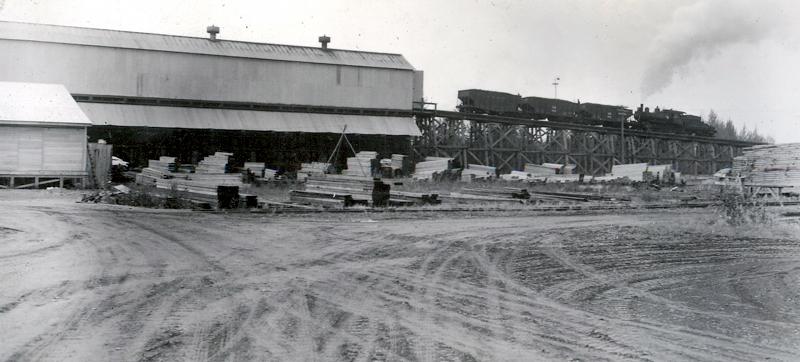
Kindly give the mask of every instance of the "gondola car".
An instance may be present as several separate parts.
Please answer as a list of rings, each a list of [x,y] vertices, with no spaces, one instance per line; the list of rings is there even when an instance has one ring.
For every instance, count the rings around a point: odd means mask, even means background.
[[[459,112],[507,116],[517,116],[519,112],[519,107],[521,96],[502,92],[491,91],[476,89],[468,89],[458,91],[458,99],[462,102],[458,107]]]
[[[651,132],[685,134],[707,137],[713,137],[716,131],[713,127],[703,123],[700,117],[669,109],[665,110],[657,109],[653,112],[641,106],[634,113],[628,107],[593,103],[577,103],[564,100],[539,97],[524,97],[507,93],[475,89],[459,90],[458,98],[461,102],[457,108],[461,112],[494,115],[530,119],[546,119],[555,122],[618,128],[620,127],[637,129]]]

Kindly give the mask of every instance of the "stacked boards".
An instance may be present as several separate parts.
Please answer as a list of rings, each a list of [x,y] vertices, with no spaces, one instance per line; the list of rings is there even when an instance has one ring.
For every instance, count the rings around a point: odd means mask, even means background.
[[[347,167],[344,171],[344,175],[350,176],[371,177],[375,173],[374,166],[377,156],[377,152],[371,151],[361,151],[356,154],[355,157],[351,157],[347,158]]]
[[[800,194],[800,142],[791,144],[769,145],[761,145],[743,149],[743,155],[734,158],[732,174],[742,177],[745,185],[756,186],[783,187],[783,192]]]

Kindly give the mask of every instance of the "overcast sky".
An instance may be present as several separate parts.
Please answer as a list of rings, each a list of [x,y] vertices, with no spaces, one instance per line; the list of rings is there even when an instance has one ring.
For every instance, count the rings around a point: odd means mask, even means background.
[[[704,116],[713,108],[720,116],[775,138],[777,142],[800,142],[800,23],[800,2],[716,0],[682,1],[457,1],[411,0],[389,1],[230,1],[146,0],[130,1],[92,0],[0,0],[0,20],[21,21],[206,37],[205,27],[213,23],[221,28],[220,39],[317,46],[317,36],[326,34],[332,37],[331,47],[401,53],[418,69],[425,70],[425,97],[444,109],[454,108],[458,89],[481,88],[535,96],[553,97],[553,78],[559,76],[558,98],[629,106],[633,108],[640,103],[678,109]]]

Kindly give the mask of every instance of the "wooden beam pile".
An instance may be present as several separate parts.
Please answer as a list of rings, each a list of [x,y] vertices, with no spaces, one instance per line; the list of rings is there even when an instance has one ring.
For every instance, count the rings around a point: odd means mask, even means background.
[[[233,155],[232,153],[222,152],[215,152],[215,154],[206,157],[198,163],[198,166],[194,169],[198,173],[202,173],[223,174],[230,171],[228,164],[228,158]]]
[[[398,154],[391,154],[391,167],[394,174],[398,173],[399,169],[399,174],[404,176],[408,175],[411,168],[411,164],[410,159],[406,155]]]
[[[800,193],[800,143],[793,144],[761,145],[743,149],[743,156],[734,158],[733,169],[733,174],[743,177],[745,185],[764,186],[783,187],[783,192],[790,193]]]
[[[375,180],[371,178],[342,175],[309,176],[304,185],[304,190],[291,191],[290,200],[297,203],[327,207],[347,207],[353,205],[371,205]],[[434,193],[418,193],[398,191],[389,191],[389,205],[394,206],[420,205],[427,204],[439,204],[438,195]]]
[[[373,162],[377,157],[377,152],[371,151],[361,151],[356,154],[355,157],[351,157],[347,158],[347,169],[344,170],[344,175],[353,176],[372,177],[374,171],[373,168]]]
[[[328,173],[332,170],[332,166],[330,163],[316,162],[311,162],[307,163],[301,163],[301,169],[297,173],[297,179],[301,181],[305,180],[311,176],[321,176]]]
[[[461,175],[461,180],[465,182],[470,182],[474,180],[488,180],[496,178],[496,168],[491,166],[486,166],[473,164],[469,164],[466,169],[462,170]]]
[[[415,171],[412,177],[417,180],[434,180],[448,173],[452,168],[452,158],[442,157],[426,157],[425,161],[417,163],[415,166]]]
[[[164,179],[156,181],[156,187],[163,189],[168,189],[206,196],[210,196],[217,197],[217,186],[239,186],[241,191],[244,185],[242,181],[242,175],[237,173],[226,173],[230,168],[228,164],[228,158],[233,154],[222,152],[216,152],[215,154],[204,158],[198,165],[195,173],[185,174],[185,179]]]
[[[248,171],[257,177],[262,177],[264,176],[265,164],[264,162],[245,162],[243,168],[243,170],[247,170]]]
[[[640,182],[644,181],[645,172],[647,171],[648,167],[648,163],[638,163],[634,164],[626,164],[616,165],[612,166],[612,175],[614,179],[626,178],[633,182]]]
[[[178,172],[179,171],[177,166],[175,157],[162,156],[157,160],[148,160],[148,167],[144,168],[141,173],[137,174],[135,181],[137,184],[153,186],[156,184],[157,180],[176,178],[185,178],[185,175]]]

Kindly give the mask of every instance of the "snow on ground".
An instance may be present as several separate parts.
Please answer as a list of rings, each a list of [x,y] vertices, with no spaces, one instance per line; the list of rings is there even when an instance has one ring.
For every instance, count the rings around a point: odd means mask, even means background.
[[[437,361],[442,360],[760,360],[800,360],[800,236],[790,231],[738,233],[704,224],[708,211],[566,216],[451,214],[400,215],[372,214],[277,216],[261,214],[210,214],[75,203],[79,193],[35,191],[0,193],[0,360],[148,361],[169,360]]]

